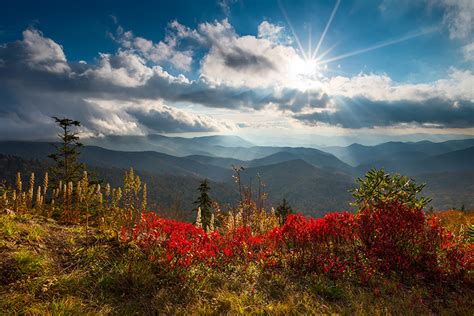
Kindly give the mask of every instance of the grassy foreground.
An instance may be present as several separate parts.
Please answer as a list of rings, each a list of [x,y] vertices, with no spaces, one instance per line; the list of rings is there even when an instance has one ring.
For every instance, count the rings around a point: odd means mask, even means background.
[[[123,245],[114,238],[90,228],[87,235],[83,226],[63,226],[51,219],[32,215],[0,214],[0,314],[64,315],[75,314],[148,314],[164,313],[169,314],[248,314],[371,314],[447,314],[470,315],[474,313],[474,289],[453,285],[403,284],[396,278],[376,278],[366,285],[344,280],[333,280],[324,275],[312,274],[295,276],[281,271],[264,270],[254,265],[231,265],[219,270],[201,266],[192,268],[184,275],[150,264],[141,251],[132,245]]]

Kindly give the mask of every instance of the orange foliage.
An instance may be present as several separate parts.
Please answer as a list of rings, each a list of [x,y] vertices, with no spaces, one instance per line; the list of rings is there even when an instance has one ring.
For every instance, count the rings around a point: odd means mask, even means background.
[[[474,224],[474,211],[465,212],[458,210],[447,210],[445,211],[439,211],[434,213],[440,220],[442,225],[450,231],[457,235],[463,234],[467,226]]]

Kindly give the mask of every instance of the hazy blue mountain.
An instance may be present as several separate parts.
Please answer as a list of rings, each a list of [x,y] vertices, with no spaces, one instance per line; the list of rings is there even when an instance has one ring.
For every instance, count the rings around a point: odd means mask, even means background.
[[[236,166],[243,166],[248,162],[241,160],[232,158],[216,157],[210,156],[196,155],[192,155],[190,156],[186,156],[186,158],[205,164],[209,165],[216,166],[228,169],[231,169],[233,165]]]
[[[96,166],[101,166],[122,168],[133,167],[140,170],[163,174],[186,175],[191,175],[207,177],[218,180],[230,177],[232,164],[246,167],[259,166],[297,159],[301,159],[317,167],[349,172],[351,168],[331,154],[316,149],[308,148],[274,147],[251,147],[246,149],[241,147],[229,147],[230,151],[238,149],[243,155],[246,151],[258,153],[258,157],[270,152],[270,154],[258,159],[245,161],[233,158],[222,158],[202,156],[196,156],[178,157],[152,151],[133,152],[127,151],[116,151],[94,146],[84,146],[81,150],[81,159],[84,163]],[[54,147],[50,143],[42,142],[15,142],[0,142],[0,153],[9,154],[27,158],[44,159],[50,153],[54,151]]]
[[[466,209],[474,209],[474,171],[452,171],[450,172],[438,172],[418,174],[412,177],[414,180],[420,183],[425,183],[427,184],[423,191],[424,195],[432,197],[433,200],[431,205],[440,210],[444,210],[454,208],[461,208],[463,204]]]
[[[260,146],[256,146],[244,149],[240,147],[228,147],[218,146],[214,152],[215,156],[228,157],[244,161],[248,161],[243,163],[244,166],[251,166],[262,165],[270,163],[281,162],[294,159],[301,159],[317,167],[341,170],[347,172],[351,172],[352,168],[348,165],[340,160],[332,154],[314,148],[294,147],[282,147]]]
[[[292,153],[290,153],[286,151],[282,151],[262,158],[252,160],[247,162],[244,166],[247,167],[256,167],[275,164],[287,161],[295,160],[300,159],[305,160],[300,157],[299,156]]]
[[[18,141],[0,141],[0,154],[17,156],[23,158],[30,159],[34,159],[47,160],[48,155],[56,151],[55,146],[54,148],[55,143],[51,142],[40,142]]]
[[[274,147],[269,146],[235,147],[226,147],[219,145],[209,145],[218,153],[241,158],[258,157],[254,159],[243,159],[198,155],[180,157],[153,151],[117,151],[94,146],[81,147],[81,159],[90,168],[97,169],[102,178],[114,183],[120,183],[124,170],[133,167],[146,178],[145,182],[150,184],[150,194],[156,195],[160,207],[189,209],[196,193],[196,188],[202,178],[209,178],[220,203],[234,203],[237,198],[237,191],[232,179],[232,165],[243,166],[242,178],[245,183],[249,184],[252,178],[252,188],[257,189],[256,179],[258,174],[266,184],[266,190],[269,194],[268,205],[277,205],[283,198],[287,198],[294,207],[305,214],[322,215],[325,211],[347,209],[351,198],[347,190],[355,186],[355,175],[361,176],[372,167],[382,167],[391,172],[398,172],[412,177],[418,181],[427,183],[426,194],[433,197],[432,205],[436,208],[458,207],[463,204],[467,207],[474,206],[474,145],[468,146],[474,140],[465,140],[440,143],[423,142],[413,143],[389,143],[371,147],[359,145],[352,145],[346,148],[360,155],[361,161],[364,154],[369,162],[354,168],[347,165],[331,154],[313,148]],[[12,142],[0,142],[0,154],[13,155],[28,159],[47,160],[47,155],[55,150],[51,143],[41,142]],[[8,159],[0,159],[0,167],[7,169],[0,173],[12,178],[16,172],[17,163]],[[32,170],[39,170],[44,163],[35,161],[22,164]],[[212,144],[220,141],[215,138],[203,138],[202,142]]]
[[[373,167],[381,168],[382,167],[391,172],[397,172],[409,175],[412,175],[422,173],[433,173],[451,171],[463,171],[474,170],[474,146],[465,149],[457,150],[442,154],[429,156],[423,155],[412,156],[406,159],[394,159],[373,161],[368,163],[363,164],[357,167],[358,174],[362,174]]]
[[[452,151],[463,149],[474,146],[474,139],[466,139],[462,140],[452,140],[444,142],[436,143],[428,141],[412,142],[402,143],[404,142],[390,142],[381,144],[374,146],[366,146],[358,144],[353,144],[346,147],[342,147],[336,146],[323,148],[323,150],[332,153],[341,160],[353,166],[357,166],[363,164],[370,164],[378,161],[401,160],[408,161],[413,160],[417,160],[431,156],[443,154]]]
[[[100,138],[92,138],[84,140],[85,144],[99,146],[107,149],[125,151],[154,151],[180,157],[185,156],[197,162],[225,168],[230,168],[232,164],[239,164],[245,166],[254,166],[300,158],[313,165],[318,167],[331,168],[351,172],[351,168],[331,154],[314,148],[292,147],[254,146],[249,142],[237,136],[226,135],[220,136],[209,136],[189,138],[177,137],[169,137],[161,135],[149,135],[145,136],[108,136]],[[231,160],[210,159],[214,157],[235,159]],[[251,160],[266,158],[266,160],[250,162]],[[272,156],[278,153],[283,153],[273,157]]]
[[[85,146],[80,149],[81,153],[80,160],[88,165],[102,167],[127,169],[131,167],[138,170],[159,174],[163,174],[207,178],[215,180],[223,180],[232,176],[231,170],[209,165],[199,163],[193,160],[181,157],[177,157],[161,153],[151,151],[143,152],[135,152],[115,151],[93,146]],[[0,153],[12,155],[30,159],[47,159],[47,155],[55,150],[52,144],[43,142],[15,142],[0,142]]]
[[[388,142],[418,142],[426,140],[433,142],[442,142],[457,139],[465,139],[472,138],[474,135],[460,134],[443,134],[425,133],[390,135],[378,133],[373,130],[369,131],[360,131],[351,135],[322,135],[312,134],[310,138],[306,135],[300,135],[288,134],[285,138],[280,135],[260,135],[248,136],[250,141],[260,144],[264,144],[268,146],[283,146],[320,148],[338,146],[348,146],[354,143],[358,143],[363,145],[372,146]]]
[[[453,170],[474,170],[474,146],[468,148],[449,152],[424,159],[421,162],[420,168],[422,169]]]
[[[306,214],[310,214],[319,216],[324,214],[329,211],[349,209],[349,203],[351,199],[348,190],[354,187],[354,183],[352,178],[346,175],[334,172],[330,172],[312,165],[301,159],[297,159],[269,165],[248,168],[242,171],[242,182],[247,185],[251,180],[253,188],[257,188],[257,174],[261,177],[266,185],[265,190],[269,194],[268,198],[276,204],[284,198],[295,208]]]
[[[278,163],[291,160],[301,159],[314,166],[322,168],[327,168],[351,173],[353,168],[339,160],[333,155],[316,149],[308,148],[276,147],[251,147],[247,149],[233,147],[223,149],[218,153],[223,154],[224,149],[228,155],[243,157],[243,159],[220,157],[211,157],[198,155],[188,156],[186,158],[192,159],[198,162],[226,168],[232,168],[232,165],[246,167],[254,167]],[[244,159],[253,156],[260,157],[253,159]]]
[[[255,146],[247,148],[238,147],[215,146],[212,153],[214,156],[226,158],[232,158],[247,161],[262,158],[276,153],[282,151],[284,151],[284,147],[260,146]]]
[[[231,171],[223,168],[202,164],[186,158],[173,156],[161,153],[151,151],[143,152],[125,152],[113,151],[93,146],[86,146],[82,151],[81,158],[86,164],[96,166],[109,167],[126,168],[131,166],[139,170],[160,174],[181,175],[192,176],[217,180],[223,180],[232,176]]]
[[[176,156],[199,155],[203,155],[212,156],[213,148],[217,146],[249,147],[254,145],[253,144],[237,136],[227,135],[221,135],[198,137],[189,138],[179,137],[171,137],[155,134],[140,136],[118,136],[114,135],[102,137],[84,139],[83,143],[87,145],[93,145],[102,147],[107,149],[125,151],[155,151]]]
[[[323,151],[317,149],[309,148],[300,148],[285,148],[284,151],[294,155],[312,165],[316,167],[323,168],[328,168],[340,171],[349,172],[353,171],[350,166],[343,162],[333,155]]]
[[[211,136],[206,136],[190,138],[197,144],[200,144],[210,146],[217,146],[240,147],[251,147],[255,145],[239,136],[231,135],[215,135]]]

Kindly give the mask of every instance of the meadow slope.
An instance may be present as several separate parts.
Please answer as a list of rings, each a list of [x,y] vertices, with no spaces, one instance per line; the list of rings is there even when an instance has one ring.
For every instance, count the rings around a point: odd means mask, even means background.
[[[48,314],[137,314],[150,315],[158,313],[175,314],[189,313],[216,314],[285,314],[293,313],[316,314],[345,314],[368,315],[393,314],[415,315],[424,314],[445,314],[472,315],[474,308],[474,289],[452,285],[440,290],[439,285],[416,282],[409,284],[400,283],[397,277],[379,277],[365,284],[342,279],[335,279],[323,274],[304,274],[262,269],[255,264],[230,264],[222,269],[211,269],[205,266],[195,266],[184,274],[174,273],[164,267],[150,264],[149,259],[137,247],[130,244],[124,245],[116,239],[93,228],[86,234],[83,226],[73,225],[63,225],[51,219],[25,214],[2,214],[0,218],[0,309],[4,315],[13,314],[43,315]],[[459,213],[456,218],[452,226],[457,224]]]

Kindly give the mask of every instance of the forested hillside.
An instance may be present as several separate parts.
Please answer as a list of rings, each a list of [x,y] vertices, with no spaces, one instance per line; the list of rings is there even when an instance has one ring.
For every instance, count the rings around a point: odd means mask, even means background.
[[[154,192],[151,202],[160,205],[166,212],[180,208],[190,208],[200,179],[209,179],[216,200],[224,205],[235,202],[238,191],[233,179],[235,166],[246,169],[242,172],[245,185],[253,188],[256,196],[257,181],[263,182],[268,192],[267,204],[276,206],[285,198],[303,213],[319,216],[329,211],[341,209],[350,209],[348,189],[354,185],[355,179],[374,167],[408,175],[418,181],[427,183],[426,189],[434,199],[430,205],[437,209],[474,207],[474,189],[472,139],[449,141],[438,143],[429,142],[405,143],[389,143],[372,146],[353,145],[346,147],[324,148],[335,155],[311,148],[269,147],[254,146],[242,139],[225,137],[217,138],[172,138],[157,135],[146,138],[138,137],[133,139],[112,137],[122,145],[118,148],[130,150],[137,148],[132,145],[136,139],[141,148],[149,148],[151,151],[120,151],[91,146],[81,148],[80,160],[99,173],[105,182],[117,183],[127,168],[132,167],[150,183],[150,190]],[[54,148],[49,142],[0,142],[0,153],[28,159],[35,159],[36,170],[49,163],[47,156]],[[154,151],[158,149],[167,152],[163,144],[173,143],[183,150],[181,154],[196,153],[195,148],[206,149],[205,155],[175,156]],[[3,168],[5,177],[12,180],[11,169]],[[339,160],[336,156],[350,163],[360,163],[355,168]],[[245,145],[250,147],[226,147],[222,144]],[[155,140],[147,145],[147,138]],[[251,160],[244,160],[250,157],[259,157]]]

